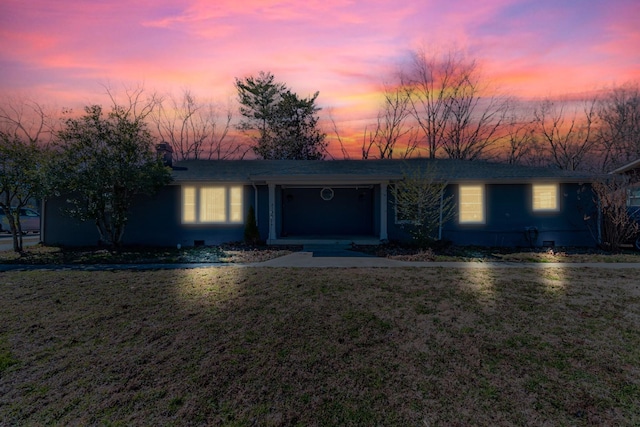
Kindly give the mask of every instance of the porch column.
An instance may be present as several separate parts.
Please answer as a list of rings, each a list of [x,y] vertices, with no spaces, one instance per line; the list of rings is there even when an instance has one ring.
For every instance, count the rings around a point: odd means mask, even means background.
[[[272,242],[277,238],[276,231],[276,224],[275,217],[276,213],[275,208],[275,184],[271,183],[268,183],[268,202],[269,210],[268,208],[269,216],[269,225],[268,242]]]
[[[387,191],[387,182],[381,182],[380,185],[380,237],[379,235],[380,240],[388,240],[387,221],[387,206],[388,202]]]

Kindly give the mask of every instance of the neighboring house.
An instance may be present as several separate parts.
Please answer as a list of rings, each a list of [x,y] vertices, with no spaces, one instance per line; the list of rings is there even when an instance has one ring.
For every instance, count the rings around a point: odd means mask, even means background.
[[[593,178],[591,174],[475,161],[411,159],[407,160],[352,160],[318,161],[293,160],[183,161],[174,165],[173,182],[152,198],[141,198],[133,208],[124,234],[124,243],[169,246],[209,245],[242,240],[245,220],[250,206],[254,207],[261,238],[271,245],[334,242],[370,244],[409,238],[396,217],[391,188],[409,168],[430,167],[447,184],[446,195],[451,195],[456,208],[455,218],[441,226],[441,237],[459,245],[500,246],[595,246],[593,221],[597,217],[589,184]],[[57,245],[93,245],[98,240],[94,224],[78,222],[63,215],[64,199],[49,199],[43,206],[43,242]]]
[[[627,207],[629,215],[640,224],[640,159],[637,160],[613,170],[610,174],[619,174],[628,176],[630,179],[630,185],[627,197]],[[634,237],[631,242],[637,250],[640,250],[640,233]]]
[[[614,170],[609,174],[614,174],[627,175],[630,179],[630,186],[627,203],[629,207],[635,210],[640,210],[640,159],[632,162]]]

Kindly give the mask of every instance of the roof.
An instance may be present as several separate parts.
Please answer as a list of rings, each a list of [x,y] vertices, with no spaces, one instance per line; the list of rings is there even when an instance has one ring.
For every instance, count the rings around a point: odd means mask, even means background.
[[[625,173],[635,169],[640,169],[640,159],[639,159],[632,162],[622,166],[610,172],[610,174],[614,174]]]
[[[254,183],[258,184],[270,182],[285,184],[290,183],[342,183],[346,184],[365,183],[400,180],[407,171],[418,168],[432,168],[441,180],[451,182],[499,182],[512,183],[538,181],[569,182],[592,182],[596,175],[586,172],[578,172],[549,168],[531,167],[490,162],[441,159],[420,159],[376,160],[332,160],[328,161],[316,160],[190,160],[179,162],[174,165],[173,177],[175,183],[186,182],[221,182]]]

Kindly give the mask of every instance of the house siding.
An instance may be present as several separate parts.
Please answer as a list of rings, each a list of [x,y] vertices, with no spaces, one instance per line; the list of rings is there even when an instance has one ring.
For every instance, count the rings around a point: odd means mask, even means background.
[[[250,206],[254,206],[254,190],[252,186],[243,186],[243,222],[239,224],[181,224],[181,187],[177,185],[164,186],[154,197],[143,196],[137,199],[131,208],[122,243],[126,245],[138,245],[171,247],[179,244],[183,246],[194,246],[196,242],[202,242],[206,245],[210,245],[243,240],[246,217]],[[46,221],[43,241],[49,245],[72,246],[92,246],[98,243],[98,234],[93,221],[80,222],[65,215],[63,210],[66,205],[64,198],[54,198],[46,202]],[[268,212],[266,202],[264,206],[260,205],[258,211],[258,221],[261,238],[265,238],[268,231]],[[258,188],[259,194],[266,193],[266,189]]]
[[[560,210],[552,212],[533,212],[532,207],[532,184],[485,184],[485,222],[481,224],[460,224],[458,218],[458,184],[448,185],[445,196],[453,196],[455,214],[453,219],[442,226],[442,238],[458,245],[467,245],[509,247],[539,247],[552,244],[556,246],[594,246],[596,242],[595,222],[596,208],[590,196],[589,187],[582,184],[559,184],[559,196]],[[407,240],[411,237],[395,221],[395,210],[392,199],[388,205],[390,213],[388,219],[390,240]]]
[[[551,244],[558,246],[593,246],[597,243],[596,210],[588,187],[574,182],[590,182],[590,176],[550,169],[518,167],[510,165],[441,160],[415,159],[399,161],[386,160],[374,161],[186,161],[174,170],[174,183],[161,189],[157,196],[137,198],[130,213],[123,240],[127,245],[192,246],[198,242],[210,245],[243,240],[246,216],[250,206],[254,206],[261,239],[276,244],[285,244],[288,236],[298,236],[302,239],[326,236],[365,237],[370,243],[380,238],[396,241],[409,241],[411,236],[396,221],[391,187],[394,181],[400,179],[407,162],[419,165],[436,162],[443,179],[451,180],[446,190],[456,206],[456,217],[442,226],[442,238],[459,245],[524,247]],[[237,185],[241,183],[243,187],[243,222],[235,224],[182,224],[182,185]],[[63,215],[64,197],[46,200],[43,218],[43,240],[46,244],[72,246],[95,245],[99,240],[93,221],[81,222]],[[483,224],[459,224],[457,216],[459,184],[477,184],[491,182],[484,185],[485,214]],[[532,182],[559,183],[559,210],[539,213],[532,210]],[[318,194],[323,186],[335,189],[335,200],[325,203]],[[286,207],[284,192],[290,190],[301,203],[298,208]],[[353,205],[358,203],[356,187],[366,190],[365,204],[360,208]],[[386,199],[381,192],[381,186],[389,183]]]

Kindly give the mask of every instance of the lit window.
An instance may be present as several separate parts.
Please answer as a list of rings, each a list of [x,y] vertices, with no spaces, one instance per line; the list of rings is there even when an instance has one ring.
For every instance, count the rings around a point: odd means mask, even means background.
[[[182,217],[183,223],[243,223],[242,207],[243,191],[242,186],[184,186],[182,189],[183,196]]]
[[[459,185],[459,219],[460,223],[484,223],[485,220],[484,215],[484,186],[480,185]]]
[[[196,223],[196,203],[195,199],[196,191],[195,187],[188,186],[190,187],[183,187],[183,214],[182,219],[184,223]]]
[[[229,200],[229,221],[234,223],[238,223],[242,222],[242,187],[231,187],[229,190],[230,195]]]
[[[555,211],[559,210],[558,197],[558,184],[535,184],[533,187],[533,211]]]
[[[226,187],[204,187],[200,189],[200,222],[226,222]]]

